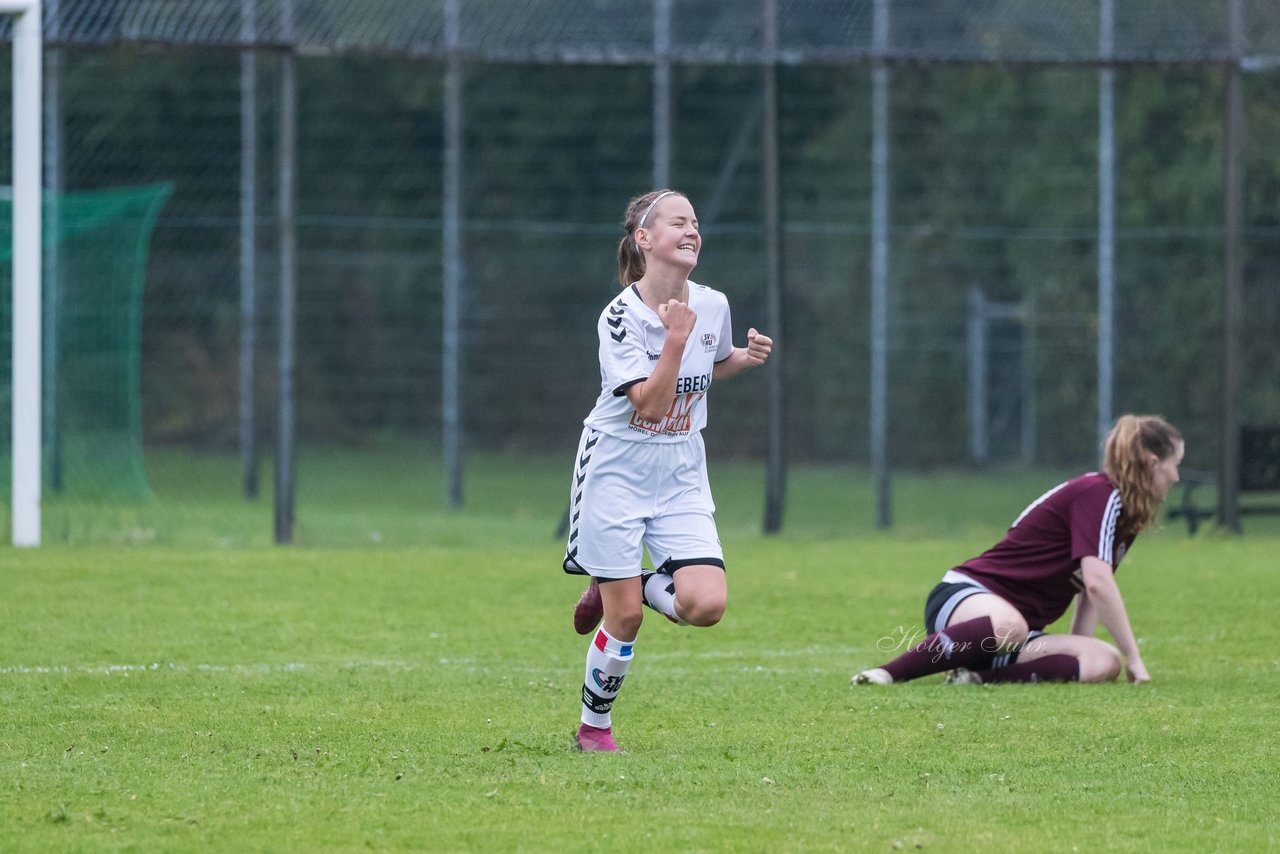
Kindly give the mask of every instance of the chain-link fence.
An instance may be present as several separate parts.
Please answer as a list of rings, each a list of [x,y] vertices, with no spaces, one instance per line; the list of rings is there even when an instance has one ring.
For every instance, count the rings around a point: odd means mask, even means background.
[[[173,189],[153,229],[137,342],[143,447],[227,455],[250,443],[268,457],[278,428],[280,281],[297,286],[293,378],[298,442],[304,446],[352,445],[393,434],[448,445],[455,425],[464,449],[568,452],[598,387],[593,320],[612,292],[618,223],[627,199],[659,182],[687,191],[702,220],[706,246],[694,277],[731,295],[737,337],[768,322],[772,287],[780,305],[778,396],[786,456],[793,461],[872,461],[877,451],[872,408],[887,407],[883,453],[895,469],[1003,462],[1078,465],[1096,460],[1101,333],[1109,335],[1113,411],[1160,411],[1185,430],[1198,466],[1213,468],[1222,431],[1223,321],[1228,80],[1243,71],[1243,254],[1240,421],[1280,423],[1280,86],[1280,2],[1272,0],[765,0],[759,2],[566,0],[46,0],[46,178],[55,194],[166,183]],[[742,380],[716,387],[711,410],[712,454],[764,458],[770,442],[764,383]],[[768,282],[768,158],[777,146],[781,280]],[[887,220],[873,217],[876,134],[886,141]],[[877,364],[872,306],[884,299],[884,362]],[[872,247],[878,233],[888,246],[884,283],[873,280]],[[1111,184],[1099,181],[1109,125],[1115,153]],[[1113,276],[1113,310],[1101,315],[1099,277]],[[0,77],[0,109],[9,114],[8,45]],[[883,122],[874,119],[878,73],[889,96]],[[281,171],[291,176],[293,198],[283,205]],[[877,369],[888,382],[883,401],[873,394]]]

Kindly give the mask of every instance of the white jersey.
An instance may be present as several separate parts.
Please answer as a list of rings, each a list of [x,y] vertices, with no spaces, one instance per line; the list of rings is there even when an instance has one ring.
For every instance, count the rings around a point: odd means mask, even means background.
[[[706,392],[711,384],[714,364],[729,357],[733,350],[729,303],[724,294],[690,281],[688,304],[698,318],[683,353],[671,407],[661,421],[651,422],[639,418],[626,393],[627,388],[649,377],[663,349],[667,332],[656,312],[645,305],[634,283],[627,288],[602,311],[598,323],[601,392],[584,425],[612,437],[638,442],[681,443],[698,434],[707,424]]]

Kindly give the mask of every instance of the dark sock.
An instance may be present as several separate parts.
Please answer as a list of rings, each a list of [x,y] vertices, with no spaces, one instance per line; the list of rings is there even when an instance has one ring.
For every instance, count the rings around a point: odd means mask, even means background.
[[[1068,654],[1053,654],[1025,662],[1018,662],[1005,667],[977,672],[983,684],[991,684],[1005,682],[1070,682],[1079,680],[1079,662],[1076,657]]]
[[[882,666],[896,681],[904,681],[959,667],[977,671],[990,667],[997,644],[990,618],[985,616],[949,626],[942,631],[932,634],[915,647]]]

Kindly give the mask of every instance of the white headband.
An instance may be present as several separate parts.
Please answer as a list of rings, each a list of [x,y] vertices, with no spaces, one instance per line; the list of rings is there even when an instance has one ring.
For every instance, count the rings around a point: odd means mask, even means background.
[[[658,202],[667,196],[675,194],[675,191],[665,191],[656,196],[647,207],[638,222],[636,227],[639,228],[643,227],[649,216],[652,212]]]

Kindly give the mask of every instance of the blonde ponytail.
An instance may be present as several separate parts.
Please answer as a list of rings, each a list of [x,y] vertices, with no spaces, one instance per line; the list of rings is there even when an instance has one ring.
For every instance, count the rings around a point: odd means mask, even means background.
[[[1182,441],[1182,436],[1173,426],[1158,416],[1125,414],[1119,418],[1107,436],[1104,449],[1104,471],[1115,486],[1120,490],[1123,513],[1118,525],[1119,532],[1126,537],[1136,535],[1154,520],[1162,497],[1155,492],[1154,475],[1148,455],[1164,460],[1176,453],[1178,443]]]

